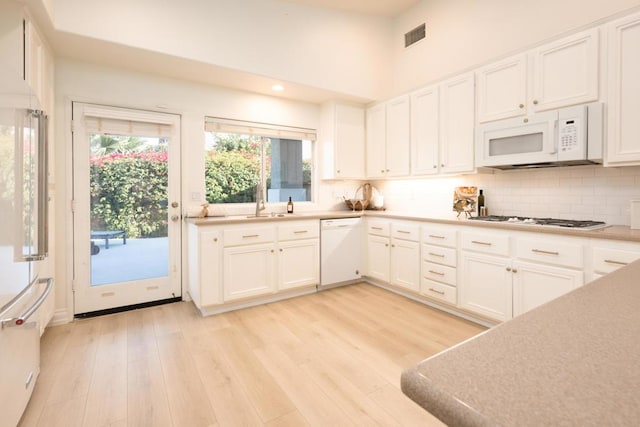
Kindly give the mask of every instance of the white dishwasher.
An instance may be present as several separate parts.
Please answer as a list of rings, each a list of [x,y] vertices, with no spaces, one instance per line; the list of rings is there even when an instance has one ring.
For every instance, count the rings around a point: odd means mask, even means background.
[[[362,218],[321,219],[321,264],[320,287],[356,280],[361,278],[362,264]]]

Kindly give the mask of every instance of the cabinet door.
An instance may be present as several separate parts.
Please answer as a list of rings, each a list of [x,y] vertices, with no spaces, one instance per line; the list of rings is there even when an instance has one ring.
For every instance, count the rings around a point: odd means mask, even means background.
[[[411,94],[411,171],[412,175],[418,175],[437,174],[439,161],[438,156],[439,132],[439,91],[437,86],[432,86]]]
[[[197,306],[201,307],[222,302],[220,296],[220,231],[214,231],[199,232],[199,253],[192,258],[199,259],[199,277],[197,282],[190,286],[190,293]]]
[[[0,87],[4,90],[10,91],[11,86],[5,88],[3,84],[27,80],[25,54],[27,46],[27,37],[23,28],[28,22],[25,18],[23,10],[23,5],[17,2],[10,2],[2,1],[2,13],[0,13],[0,73]],[[3,74],[7,71],[8,75]]]
[[[390,278],[390,240],[388,237],[384,237],[373,235],[368,235],[367,242],[367,254],[368,276],[379,280],[388,283]]]
[[[487,66],[479,70],[477,75],[478,81],[477,93],[478,109],[478,122],[485,122],[519,116],[526,114],[527,92],[527,66],[526,55],[519,55]]]
[[[319,283],[319,241],[316,239],[306,239],[308,240],[290,241],[279,243],[278,256],[278,290],[288,289],[310,285],[315,285]]]
[[[564,268],[545,266],[537,264],[518,262],[514,262],[513,267],[513,315],[516,316],[528,311],[571,291],[584,284],[584,274],[582,270],[578,271]]]
[[[453,173],[471,171],[474,167],[474,94],[474,76],[472,73],[459,76],[440,85],[440,117],[441,121],[440,150],[440,172],[447,173]]]
[[[274,260],[275,250],[273,244],[262,244],[258,245],[242,246],[228,248],[224,248],[224,302],[243,298],[271,293],[274,291]]]
[[[548,44],[533,51],[532,106],[533,111],[540,111],[598,100],[599,59],[598,54],[598,29],[596,28]]]
[[[335,107],[335,139],[334,143],[335,149],[335,177],[343,179],[363,179],[365,175],[365,171],[364,167],[365,161],[365,114],[363,108],[347,105],[337,104]]]
[[[412,291],[418,292],[420,288],[420,243],[397,239],[392,239],[391,252],[391,284],[403,287]]]
[[[395,177],[409,175],[410,169],[410,100],[409,96],[403,96],[389,101],[386,106],[386,175]]]
[[[367,176],[371,178],[377,178],[386,176],[386,112],[385,105],[381,104],[367,110],[366,117],[366,166]]]
[[[463,252],[461,259],[460,273],[461,277],[458,284],[459,292],[459,303],[460,307],[495,320],[504,321],[512,318],[512,274],[510,270],[510,260],[503,258]]]
[[[637,81],[640,74],[640,13],[614,22],[609,27],[609,68],[608,89],[609,101],[607,153],[607,164],[615,164],[636,165],[640,164],[640,108],[640,86]]]

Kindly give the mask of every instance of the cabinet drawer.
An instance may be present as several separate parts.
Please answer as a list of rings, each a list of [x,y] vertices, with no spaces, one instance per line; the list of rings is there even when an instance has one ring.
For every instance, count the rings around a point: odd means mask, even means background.
[[[509,237],[502,235],[492,235],[481,233],[462,233],[461,240],[462,249],[490,254],[505,256],[509,255]]]
[[[422,242],[428,244],[448,247],[455,248],[457,245],[456,238],[457,234],[455,230],[448,230],[435,227],[423,226],[422,231]]]
[[[422,260],[425,261],[449,266],[454,267],[456,266],[456,251],[455,249],[423,244],[422,247]]]
[[[443,283],[454,286],[456,286],[456,270],[455,268],[432,263],[424,261],[422,263],[422,280],[428,280],[435,281]]]
[[[446,302],[455,305],[457,302],[457,291],[455,287],[450,286],[432,281],[423,279],[421,285],[421,293],[426,296]]]
[[[565,243],[553,240],[523,239],[516,239],[516,256],[521,259],[575,268],[583,268],[584,263],[583,258],[583,247],[579,244]]]
[[[278,240],[292,240],[316,238],[319,238],[319,223],[316,221],[295,221],[291,224],[283,225],[278,228]]]
[[[255,228],[250,228],[228,229],[224,231],[224,247],[263,243],[269,243],[274,241],[276,236],[274,227],[257,227]]]
[[[391,227],[391,231],[392,237],[400,239],[414,241],[416,242],[420,240],[420,226],[413,224],[393,223]]]
[[[624,250],[605,248],[599,248],[597,247],[593,249],[593,271],[601,273],[609,273],[630,263],[640,258],[640,252],[636,252]]]
[[[390,223],[385,221],[367,220],[367,230],[368,234],[378,235],[383,236],[390,236]]]

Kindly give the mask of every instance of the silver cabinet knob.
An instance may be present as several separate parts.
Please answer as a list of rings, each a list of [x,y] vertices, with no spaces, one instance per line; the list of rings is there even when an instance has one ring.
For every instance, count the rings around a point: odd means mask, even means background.
[[[527,118],[523,119],[524,124],[525,123],[528,123],[529,119]]]
[[[177,208],[179,205],[179,203],[174,201],[174,202],[171,203],[171,207],[173,208]]]
[[[174,222],[179,220],[180,218],[180,216],[178,215],[172,215],[171,218],[172,222],[173,220]]]
[[[522,104],[519,104],[519,108],[522,109],[524,108],[524,104],[520,103]]]
[[[536,105],[538,104],[538,100],[533,100],[533,104]]]

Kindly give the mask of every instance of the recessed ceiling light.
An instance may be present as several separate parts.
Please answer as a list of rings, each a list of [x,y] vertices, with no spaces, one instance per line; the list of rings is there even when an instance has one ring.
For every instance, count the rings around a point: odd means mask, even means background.
[[[284,90],[284,88],[283,86],[279,84],[276,84],[272,86],[272,90],[275,91],[279,92]]]

